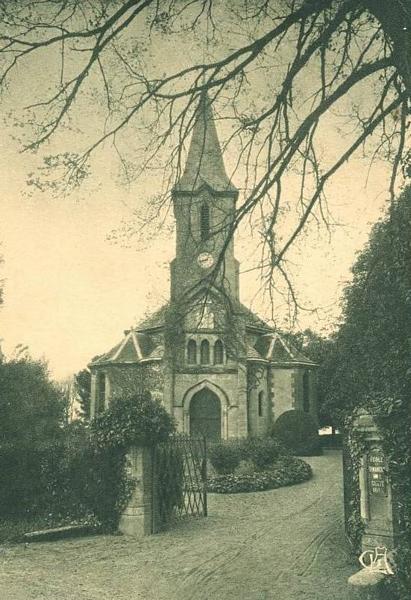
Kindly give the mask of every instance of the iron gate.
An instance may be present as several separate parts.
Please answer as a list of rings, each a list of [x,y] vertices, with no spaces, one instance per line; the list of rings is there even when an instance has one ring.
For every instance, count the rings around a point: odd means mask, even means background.
[[[166,529],[169,525],[177,520],[193,516],[207,516],[207,448],[205,438],[195,438],[187,436],[178,435],[165,442],[158,445],[153,449],[153,467],[152,506],[153,524],[152,529],[153,533]]]

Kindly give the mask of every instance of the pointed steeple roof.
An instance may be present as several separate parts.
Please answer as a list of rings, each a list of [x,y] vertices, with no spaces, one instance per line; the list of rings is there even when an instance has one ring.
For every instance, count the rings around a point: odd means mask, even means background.
[[[213,191],[222,192],[237,193],[236,189],[232,184],[226,172],[220,145],[215,125],[211,102],[206,92],[201,96],[193,129],[191,141],[183,174],[174,187],[174,191],[181,192],[196,192],[205,184],[211,187]]]

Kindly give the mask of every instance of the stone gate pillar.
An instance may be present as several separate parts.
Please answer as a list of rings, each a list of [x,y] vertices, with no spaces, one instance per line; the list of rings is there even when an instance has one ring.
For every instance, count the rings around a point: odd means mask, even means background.
[[[374,421],[368,413],[363,412],[357,416],[354,422],[354,431],[361,432],[366,448],[362,457],[359,475],[360,497],[361,516],[365,523],[365,530],[362,537],[362,550],[373,550],[377,547],[385,547],[389,550],[393,549],[395,540],[395,520],[396,516],[393,504],[392,492],[389,477],[387,461],[382,448],[382,438]]]
[[[124,534],[139,537],[152,534],[153,520],[153,476],[152,453],[151,448],[131,447],[127,454],[127,463],[128,475],[135,480],[135,487],[129,502],[122,514],[120,518],[119,527],[119,531]]]

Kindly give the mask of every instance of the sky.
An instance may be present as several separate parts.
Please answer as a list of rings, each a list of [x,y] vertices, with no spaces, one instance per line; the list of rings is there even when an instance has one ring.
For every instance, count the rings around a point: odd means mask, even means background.
[[[112,232],[124,229],[133,219],[134,212],[142,200],[155,193],[159,185],[154,174],[126,188],[115,175],[113,147],[106,146],[94,160],[92,176],[79,191],[65,197],[55,198],[48,192],[33,191],[26,183],[28,175],[39,163],[39,156],[23,153],[12,126],[5,120],[2,124],[0,162],[0,252],[4,261],[0,268],[0,278],[4,280],[4,302],[0,310],[0,334],[2,350],[10,357],[18,343],[28,347],[34,358],[44,357],[48,361],[53,378],[62,379],[84,368],[93,357],[106,351],[121,340],[124,331],[167,300],[169,289],[168,263],[174,257],[174,232],[166,230],[137,244],[134,239],[114,241]],[[319,310],[312,312],[301,312],[295,327],[310,327],[319,332],[329,331],[337,323],[340,311],[339,304],[344,283],[350,279],[350,268],[358,251],[365,245],[372,224],[379,218],[387,202],[388,165],[378,162],[369,171],[369,160],[358,158],[343,168],[328,188],[329,207],[336,224],[329,236],[325,228],[312,229],[292,255],[296,286],[302,304]],[[260,285],[257,272],[248,270],[253,266],[252,256],[258,242],[245,228],[236,237],[236,255],[242,264],[240,291],[242,301],[267,318],[271,315],[269,303],[258,292]],[[28,85],[42,87],[42,75],[35,71],[22,69],[7,103],[9,109],[19,103],[22,92]],[[328,123],[324,152],[338,145],[340,135],[337,123],[331,116]],[[69,131],[60,134],[55,147],[69,149],[77,133]],[[281,326],[287,325],[288,306],[277,306],[276,323]],[[55,66],[45,59],[42,69],[46,73]],[[83,120],[93,127],[93,117],[83,113]],[[228,164],[235,162],[235,156],[226,156]],[[138,135],[131,129],[128,135]]]

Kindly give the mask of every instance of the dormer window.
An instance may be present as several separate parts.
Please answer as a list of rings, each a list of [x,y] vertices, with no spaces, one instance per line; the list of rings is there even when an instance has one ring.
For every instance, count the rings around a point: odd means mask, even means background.
[[[200,227],[201,241],[207,241],[210,237],[210,210],[208,204],[203,203],[200,209]]]

